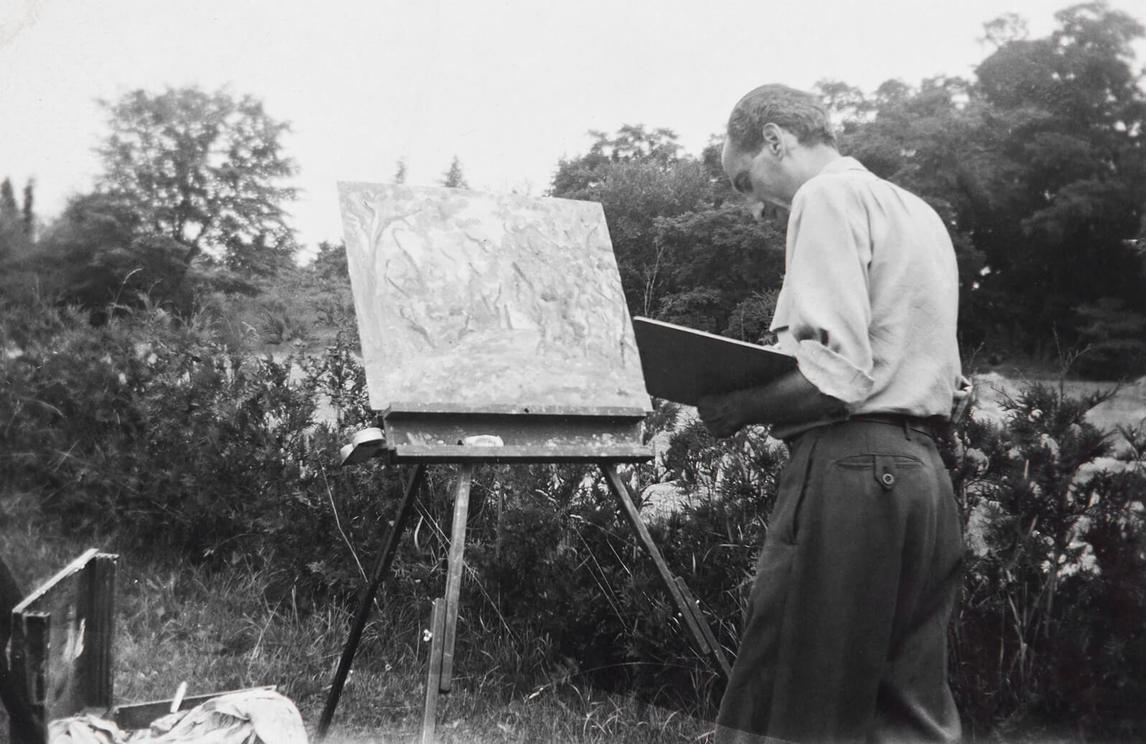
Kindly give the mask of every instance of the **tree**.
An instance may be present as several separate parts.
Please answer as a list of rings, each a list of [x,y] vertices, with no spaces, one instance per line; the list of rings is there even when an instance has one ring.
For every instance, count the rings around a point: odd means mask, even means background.
[[[159,306],[182,315],[191,312],[197,294],[214,292],[254,294],[256,288],[224,266],[216,264],[187,266],[185,259],[186,246],[171,238],[146,229],[139,214],[123,200],[108,194],[99,192],[76,196],[69,202],[62,215],[48,226],[20,267],[31,272],[40,295],[65,304],[73,304],[88,310],[92,321],[97,324],[125,307]]]
[[[675,133],[667,129],[648,131],[642,126],[624,125],[613,137],[601,132],[590,132],[596,139],[586,155],[559,163],[550,194],[557,197],[600,202],[603,207],[630,310],[635,314],[651,315],[656,313],[665,278],[671,273],[664,249],[656,240],[656,218],[677,216],[712,205],[711,180],[705,166],[694,158],[680,157]]]
[[[37,259],[41,275],[50,294],[67,303],[73,303],[94,311],[102,319],[106,305],[116,303],[124,305],[135,304],[140,293],[150,294],[160,300],[168,300],[184,275],[183,246],[165,236],[145,234],[140,228],[141,218],[122,201],[104,194],[88,194],[72,199],[62,215],[47,230],[40,244]]]
[[[1087,3],[1058,12],[1059,28],[1043,39],[1028,39],[1023,21],[1011,14],[985,24],[987,41],[996,47],[976,69],[976,81],[935,77],[916,88],[889,80],[868,100],[855,100],[844,85],[833,90],[858,115],[845,125],[840,145],[876,173],[918,193],[935,207],[947,224],[959,253],[962,285],[961,331],[968,346],[988,343],[1040,355],[1054,352],[1051,340],[1057,337],[1074,346],[1093,338],[1092,324],[1081,319],[1079,308],[1118,306],[1138,315],[1146,312],[1140,253],[1134,247],[1146,198],[1146,155],[1141,144],[1146,128],[1146,94],[1140,86],[1143,77],[1134,69],[1132,42],[1143,35],[1141,24],[1101,3]]]
[[[10,179],[6,178],[0,184],[0,262],[6,263],[12,260],[21,260],[31,247],[33,241],[32,222],[32,181],[28,182],[24,192],[24,208],[22,213],[16,198]],[[10,270],[9,266],[0,270]]]
[[[603,207],[631,313],[658,317],[707,330],[735,335],[758,334],[759,322],[734,323],[731,318],[736,311],[755,313],[761,294],[779,286],[783,256],[782,223],[771,218],[758,225],[735,197],[720,164],[721,141],[714,139],[698,158],[683,155],[675,133],[667,128],[648,129],[640,125],[624,125],[613,135],[591,131],[594,141],[586,155],[560,161],[550,195],[599,202]]]
[[[469,186],[464,176],[460,161],[455,155],[448,170],[443,176],[442,185],[449,188],[468,189]],[[404,164],[402,164],[400,172],[403,177],[405,177]]]
[[[24,231],[25,235],[30,239],[34,238],[35,226],[35,216],[33,208],[34,200],[34,181],[29,179],[23,191],[23,198],[22,215]]]
[[[1028,35],[1028,27],[1025,19],[1014,13],[1007,13],[984,24],[984,37],[980,40],[991,45],[996,49],[1000,48],[1013,41],[1025,40]]]
[[[100,149],[105,171],[100,181],[101,191],[119,199],[139,216],[142,229],[153,235],[165,237],[183,246],[182,262],[188,266],[203,254],[243,271],[266,272],[294,251],[294,231],[287,226],[284,204],[295,197],[295,190],[280,183],[295,173],[295,165],[282,154],[281,138],[290,126],[267,116],[260,101],[248,95],[236,98],[224,92],[208,93],[192,86],[154,94],[138,89],[113,102],[101,102],[108,113],[111,132]]]
[[[0,184],[0,219],[6,223],[10,222],[15,223],[19,217],[19,208],[16,201],[12,185],[10,179],[6,178]]]
[[[553,180],[552,195],[570,198],[578,198],[575,194],[588,193],[601,184],[611,165],[637,162],[663,167],[670,167],[679,160],[680,146],[677,142],[677,135],[671,129],[658,128],[648,132],[643,125],[622,125],[614,136],[596,130],[588,132],[595,140],[585,155],[569,160],[561,160]]]
[[[1133,65],[1133,42],[1143,37],[1143,26],[1122,12],[1110,10],[1103,2],[1072,6],[1055,14],[1060,26],[1046,38],[1031,40],[1018,38],[1005,42],[978,67],[978,91],[993,129],[982,137],[990,145],[996,173],[995,204],[1005,207],[1004,215],[987,207],[976,211],[975,221],[994,225],[977,239],[993,271],[983,285],[1024,299],[1016,316],[1028,333],[1051,339],[1053,331],[1078,334],[1077,309],[1086,305],[1122,303],[1130,313],[1146,311],[1140,255],[1133,248],[1146,198],[1146,153],[1142,152],[1146,123],[1146,94],[1141,87],[1142,75]]]
[[[779,289],[784,273],[784,223],[777,220],[755,221],[740,204],[731,201],[721,206],[687,212],[678,216],[658,218],[655,225],[655,241],[662,253],[662,274],[655,312],[661,319],[754,342],[765,335],[770,318],[774,298],[764,299]]]
[[[396,164],[395,174],[393,178],[393,183],[401,185],[405,183],[407,176],[407,167],[405,159],[399,159]]]
[[[334,243],[327,241],[323,241],[318,244],[317,254],[311,268],[316,275],[329,282],[337,282],[345,284],[349,282],[349,272],[345,244],[341,241]]]

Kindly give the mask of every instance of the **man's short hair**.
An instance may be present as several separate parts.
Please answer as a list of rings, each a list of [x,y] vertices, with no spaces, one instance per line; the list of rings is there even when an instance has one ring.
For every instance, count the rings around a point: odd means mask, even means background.
[[[743,96],[733,109],[727,125],[727,136],[737,148],[746,152],[758,152],[763,145],[763,129],[766,124],[773,123],[795,134],[799,143],[808,145],[823,144],[835,147],[836,141],[826,109],[817,96],[782,85],[770,84],[758,87]]]

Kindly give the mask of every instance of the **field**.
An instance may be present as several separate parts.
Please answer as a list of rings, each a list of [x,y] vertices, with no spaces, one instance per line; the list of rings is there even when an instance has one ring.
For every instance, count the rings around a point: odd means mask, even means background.
[[[188,694],[200,694],[261,685],[275,685],[299,707],[312,739],[351,619],[339,607],[299,608],[287,597],[271,603],[276,576],[237,565],[212,574],[178,563],[144,565],[123,554],[119,560],[115,653],[115,701],[121,703],[171,698],[181,682],[188,682]],[[646,705],[622,695],[599,694],[579,683],[575,669],[542,661],[546,639],[490,639],[488,631],[466,627],[464,617],[459,626],[459,656],[454,692],[439,699],[438,740],[442,742],[682,742],[702,740],[711,726],[678,713]],[[421,639],[429,602],[420,607],[376,607],[326,740],[335,744],[377,744],[418,740],[422,721],[424,662],[428,646]],[[98,540],[79,542],[21,518],[19,504],[8,502],[3,511],[3,554],[23,587],[33,586]],[[0,731],[8,729],[0,710]]]

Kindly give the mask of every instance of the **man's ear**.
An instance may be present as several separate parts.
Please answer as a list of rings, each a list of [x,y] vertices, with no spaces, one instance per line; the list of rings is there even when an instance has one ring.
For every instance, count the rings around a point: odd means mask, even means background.
[[[763,128],[763,147],[770,150],[775,154],[779,154],[784,146],[783,131],[779,126],[773,123],[766,123]]]

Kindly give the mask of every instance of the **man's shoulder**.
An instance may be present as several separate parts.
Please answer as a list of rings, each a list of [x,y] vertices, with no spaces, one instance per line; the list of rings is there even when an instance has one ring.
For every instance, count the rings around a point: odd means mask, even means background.
[[[812,203],[841,200],[845,202],[852,202],[875,183],[882,181],[851,157],[842,157],[804,183],[797,192],[793,200],[793,208],[797,208],[797,202]]]
[[[928,202],[916,193],[892,181],[874,174],[853,158],[845,156],[806,182],[797,193],[796,199],[813,203],[827,201],[842,201],[854,206],[869,205],[871,201],[885,202],[890,194],[897,194],[895,201],[913,212],[935,212]],[[797,207],[794,199],[793,208]]]

